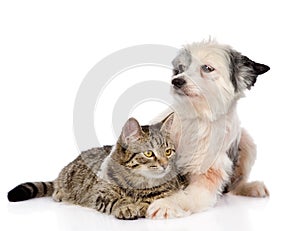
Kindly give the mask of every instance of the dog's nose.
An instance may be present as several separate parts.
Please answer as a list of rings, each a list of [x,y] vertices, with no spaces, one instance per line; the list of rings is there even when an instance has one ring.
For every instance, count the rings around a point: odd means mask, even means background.
[[[187,82],[182,78],[176,78],[172,80],[172,83],[175,87],[180,88]]]

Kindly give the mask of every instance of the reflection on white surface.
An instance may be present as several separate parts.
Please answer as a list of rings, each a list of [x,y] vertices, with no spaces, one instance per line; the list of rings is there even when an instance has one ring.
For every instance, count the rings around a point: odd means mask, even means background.
[[[118,220],[111,216],[106,215],[90,209],[64,203],[56,203],[50,198],[46,198],[36,199],[24,202],[16,203],[11,203],[7,202],[7,214],[5,222],[9,223],[10,230],[15,230],[19,229],[26,230],[79,230],[129,230],[133,231],[137,230],[142,231],[153,230],[157,231],[191,230],[241,230],[245,231],[256,230],[255,224],[258,217],[255,215],[259,214],[270,220],[270,203],[269,199],[260,199],[240,197],[227,195],[220,199],[216,206],[208,211],[193,215],[189,217],[179,219],[161,220],[150,220],[144,219],[129,221]]]

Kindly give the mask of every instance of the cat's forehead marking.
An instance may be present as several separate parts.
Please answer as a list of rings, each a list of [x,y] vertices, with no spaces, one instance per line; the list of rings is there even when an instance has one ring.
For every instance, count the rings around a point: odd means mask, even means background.
[[[161,132],[157,126],[153,125],[145,125],[147,126],[142,126],[142,128],[143,132],[147,135],[148,143],[150,144],[150,148],[154,148],[158,146],[161,146],[164,142],[164,138],[162,136]]]
[[[166,143],[162,136],[155,136],[151,138],[150,139],[150,144],[151,148],[161,147],[162,145],[166,144]]]

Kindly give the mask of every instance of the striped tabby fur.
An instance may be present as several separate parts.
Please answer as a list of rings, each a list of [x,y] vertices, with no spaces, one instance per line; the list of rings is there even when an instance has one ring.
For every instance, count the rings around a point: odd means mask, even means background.
[[[103,213],[111,214],[120,219],[134,219],[145,217],[146,211],[150,203],[157,199],[169,196],[175,192],[186,187],[187,181],[184,176],[179,175],[175,165],[176,156],[173,144],[169,137],[169,133],[173,120],[173,115],[169,115],[168,117],[158,124],[147,126],[140,126],[136,120],[132,118],[127,121],[115,146],[106,146],[99,148],[94,148],[81,153],[76,159],[65,167],[60,173],[57,179],[52,182],[46,182],[24,183],[11,190],[8,194],[9,201],[20,201],[37,197],[52,196],[55,201],[63,201],[95,209]]]

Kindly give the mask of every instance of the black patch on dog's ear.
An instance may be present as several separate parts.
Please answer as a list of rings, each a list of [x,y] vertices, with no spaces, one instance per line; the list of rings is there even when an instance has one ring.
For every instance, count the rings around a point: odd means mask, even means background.
[[[269,70],[270,70],[270,67],[266,65],[258,63],[255,62],[240,53],[235,51],[231,51],[229,56],[230,58],[230,64],[231,74],[230,78],[233,85],[235,89],[235,92],[239,92],[245,90],[246,88],[250,90],[252,86],[254,86],[258,76],[259,75],[263,74]]]
[[[259,75],[263,74],[269,70],[271,68],[269,67],[268,66],[263,64],[257,63],[251,60],[247,57],[246,56],[242,56],[242,63],[246,66],[252,69],[253,74]]]

